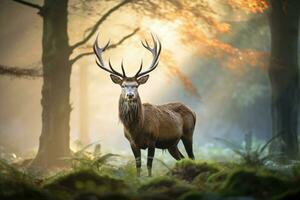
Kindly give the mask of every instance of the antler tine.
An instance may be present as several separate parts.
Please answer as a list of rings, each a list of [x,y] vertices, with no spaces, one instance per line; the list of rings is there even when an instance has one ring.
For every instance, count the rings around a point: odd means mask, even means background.
[[[152,33],[151,32],[151,37],[154,44],[154,49],[157,49],[157,43],[153,41],[155,41],[155,39]]]
[[[123,59],[122,58],[121,66],[122,72],[124,77],[126,77],[126,75],[123,63]]]
[[[157,36],[155,38],[151,32],[151,36],[153,41],[154,46],[155,47],[151,48],[146,39],[145,41],[146,45],[142,40],[141,42],[144,47],[152,53],[153,59],[151,64],[148,70],[145,71],[141,73],[141,66],[140,68],[136,74],[135,76],[136,78],[144,75],[152,71],[157,67],[159,62],[158,61],[161,51],[161,43]]]
[[[114,74],[119,76],[123,78],[124,78],[124,76],[115,70],[112,66],[110,59],[109,60],[108,64],[109,62],[109,66],[111,70],[113,73]]]
[[[93,48],[95,54],[98,59],[98,61],[96,58],[96,63],[101,69],[105,70],[105,71],[118,76],[123,78],[126,77],[124,72],[123,71],[123,75],[116,71],[112,66],[110,60],[109,61],[109,69],[106,67],[102,57],[102,53],[107,49],[110,43],[110,41],[108,41],[106,45],[102,48],[99,47],[98,42],[98,35],[97,35]]]
[[[104,67],[102,67],[102,65],[97,61],[99,60],[95,59],[97,65],[102,69],[110,73],[113,73],[111,71]]]
[[[135,75],[135,77],[138,77],[138,75],[141,71],[143,66],[143,60],[141,58],[141,63],[139,69]]]
[[[145,40],[145,44],[146,43],[145,45],[143,41],[141,41],[141,42],[144,47],[150,51],[151,51],[151,49],[149,45],[147,40]]]
[[[94,45],[93,49],[95,54],[96,54],[97,57],[101,65],[104,67],[104,62],[102,58],[101,53],[105,51],[109,45],[110,44],[110,40],[108,41],[106,45],[102,48],[100,48],[97,41],[98,41],[98,35],[97,35]]]

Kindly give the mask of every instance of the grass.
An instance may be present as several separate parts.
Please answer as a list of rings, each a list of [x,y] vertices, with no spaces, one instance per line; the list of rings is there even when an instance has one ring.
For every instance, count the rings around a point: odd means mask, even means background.
[[[238,169],[238,170],[232,172],[228,177],[223,183],[220,190],[221,193],[226,196],[253,196],[257,198],[265,199],[283,192],[287,190],[289,185],[289,182],[282,179],[274,176],[268,173],[262,174],[258,173],[257,171],[253,170]]]
[[[119,158],[128,162],[116,162],[112,164],[108,161],[115,157],[115,154],[102,154],[100,145],[95,144],[91,144],[84,147],[82,146],[75,151],[72,157],[67,158],[73,163],[71,168],[47,177],[36,177],[29,174],[24,171],[16,165],[0,159],[0,200],[10,199],[47,200],[76,200],[95,199],[138,200],[143,199],[172,200],[225,199],[234,199],[240,197],[244,197],[250,199],[275,199],[279,200],[294,199],[300,194],[300,165],[298,162],[292,167],[281,170],[271,169],[256,161],[254,163],[242,162],[238,163],[226,161],[226,162],[192,160],[188,159],[181,160],[172,165],[159,159],[155,160],[154,165],[154,177],[150,178],[145,175],[139,178],[136,175],[135,163],[123,157]],[[249,140],[246,148],[248,152],[256,151],[257,148],[250,147]],[[258,148],[260,152],[266,146],[265,144]]]
[[[67,200],[90,199],[176,199],[184,200],[195,199],[218,199],[238,196],[251,197],[259,199],[287,199],[298,194],[300,190],[299,185],[300,176],[293,179],[288,179],[284,174],[276,173],[265,168],[252,168],[248,166],[231,163],[206,162],[196,161],[186,159],[178,162],[163,176],[158,176],[150,178],[146,177],[137,178],[135,175],[135,169],[133,165],[128,164],[110,169],[99,170],[92,167],[88,169],[87,167],[72,169],[59,173],[54,176],[43,179],[37,182],[37,179],[26,174],[6,163],[1,167],[0,186],[0,199],[44,199],[48,200],[61,199]]]

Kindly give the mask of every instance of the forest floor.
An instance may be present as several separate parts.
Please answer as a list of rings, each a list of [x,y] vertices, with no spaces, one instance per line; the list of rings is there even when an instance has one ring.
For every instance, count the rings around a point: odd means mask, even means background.
[[[157,161],[153,164],[161,166],[154,169],[153,177],[147,177],[145,169],[141,177],[136,177],[136,170],[133,162],[118,165],[105,163],[102,161],[114,155],[105,155],[100,157],[103,159],[94,166],[95,162],[84,162],[87,160],[76,161],[71,169],[57,171],[47,176],[43,177],[25,173],[14,166],[3,161],[0,162],[0,200],[10,199],[15,200],[29,199],[27,200],[140,200],[201,200],[233,200],[272,199],[283,200],[300,199],[300,167],[296,165],[292,167],[271,169],[263,166],[252,166],[230,162],[216,162],[194,161],[187,159],[176,162],[173,166],[169,167]]]

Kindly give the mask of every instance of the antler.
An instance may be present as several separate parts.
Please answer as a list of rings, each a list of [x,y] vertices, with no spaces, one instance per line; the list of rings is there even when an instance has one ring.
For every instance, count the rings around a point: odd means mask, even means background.
[[[109,68],[106,67],[102,57],[102,53],[109,47],[110,41],[108,41],[106,45],[102,48],[99,47],[98,42],[98,36],[97,34],[96,40],[93,47],[94,52],[98,59],[98,61],[96,58],[96,62],[99,67],[104,70],[110,73],[118,76],[122,78],[126,78],[126,75],[123,64],[123,60],[121,66],[122,70],[122,74],[116,71],[112,66],[110,60],[109,61]]]
[[[151,32],[151,36],[153,41],[154,46],[152,49],[149,45],[147,41],[148,40],[145,40],[145,44],[142,40],[141,42],[144,47],[152,53],[153,58],[152,62],[150,66],[147,71],[141,72],[142,70],[143,65],[143,61],[141,61],[141,64],[139,69],[135,75],[135,78],[137,78],[149,73],[150,72],[154,70],[157,66],[159,62],[159,58],[161,50],[161,43],[156,35],[156,41],[155,39],[152,33]]]
[[[144,47],[152,53],[153,59],[151,64],[147,71],[141,72],[143,67],[143,61],[142,59],[140,67],[134,77],[137,78],[145,75],[152,71],[158,66],[159,62],[159,58],[161,51],[161,43],[157,37],[156,35],[156,40],[153,35],[152,33],[151,35],[154,46],[155,47],[151,48],[147,41],[148,40],[145,40],[145,44],[142,40],[141,42]],[[118,76],[122,78],[127,78],[124,68],[123,61],[123,59],[121,64],[122,74],[116,71],[112,66],[110,61],[110,59],[108,63],[110,68],[106,67],[102,57],[102,53],[109,47],[110,41],[102,48],[99,47],[98,42],[98,36],[97,34],[96,40],[93,47],[94,52],[98,59],[98,61],[96,58],[96,62],[99,67],[104,70],[110,73]]]

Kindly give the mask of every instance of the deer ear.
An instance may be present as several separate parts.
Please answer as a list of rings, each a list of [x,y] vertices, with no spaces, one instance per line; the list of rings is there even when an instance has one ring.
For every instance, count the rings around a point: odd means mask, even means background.
[[[138,84],[140,85],[146,83],[149,77],[149,75],[145,75],[147,76],[143,76],[137,80]]]
[[[119,77],[115,75],[111,74],[110,73],[111,80],[116,84],[117,84],[121,85],[123,80]]]

